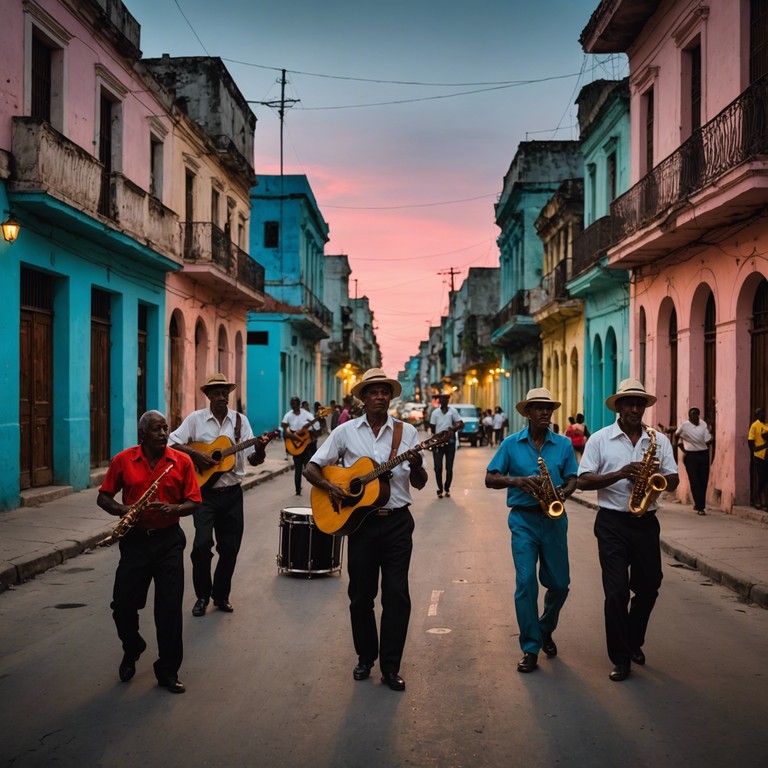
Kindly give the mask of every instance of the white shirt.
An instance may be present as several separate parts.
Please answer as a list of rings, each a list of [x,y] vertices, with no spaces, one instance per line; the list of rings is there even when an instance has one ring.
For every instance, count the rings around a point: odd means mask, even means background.
[[[680,425],[675,434],[682,438],[683,448],[687,451],[704,451],[708,449],[707,442],[711,440],[711,435],[707,425],[703,420],[699,420],[698,425],[695,425],[687,419]]]
[[[631,440],[621,429],[617,422],[597,431],[587,440],[577,474],[593,473],[605,475],[619,470],[629,463],[641,461],[651,439],[645,431],[633,447]],[[607,487],[597,490],[598,502],[600,507],[624,512],[628,512],[633,483],[630,479],[622,479]],[[660,462],[659,471],[663,476],[677,474],[678,469],[673,457],[672,447],[668,437],[656,431],[656,459]],[[654,504],[651,509],[658,508]]]
[[[341,459],[343,467],[351,467],[359,458],[367,457],[380,464],[388,461],[391,452],[394,421],[390,415],[375,437],[366,414],[339,425],[329,435],[310,461],[322,467],[336,465]],[[393,469],[390,481],[390,498],[386,504],[386,508],[398,508],[413,503],[410,491],[410,466],[406,459]],[[419,443],[417,431],[413,425],[403,422],[403,432],[397,455],[401,455]]]
[[[191,413],[187,416],[179,427],[169,435],[169,445],[185,445],[190,442],[213,443],[219,436],[225,436],[235,443],[235,426],[238,413],[234,410],[228,409],[227,415],[220,425],[210,408],[205,408]],[[221,475],[212,487],[221,488],[240,484],[242,478],[246,473],[246,457],[255,451],[255,447],[251,446],[234,454],[235,460],[234,469]],[[241,414],[240,442],[248,440],[254,436],[248,418]]]
[[[493,414],[492,420],[492,424],[494,429],[502,429],[506,418],[506,414],[502,412],[498,412]]]
[[[460,413],[454,408],[449,405],[445,414],[440,407],[436,408],[432,413],[430,419],[430,424],[435,426],[435,432],[438,433],[450,428],[461,420]]]
[[[306,427],[313,431],[319,431],[319,424],[309,424],[315,420],[315,415],[302,408],[297,415],[292,409],[286,413],[282,420],[282,424],[287,424],[291,431],[296,432]]]

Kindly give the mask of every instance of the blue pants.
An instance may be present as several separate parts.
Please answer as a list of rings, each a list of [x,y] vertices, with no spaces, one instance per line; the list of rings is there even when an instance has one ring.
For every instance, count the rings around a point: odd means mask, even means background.
[[[557,519],[551,519],[536,511],[518,511],[514,507],[509,511],[508,522],[511,533],[511,545],[516,574],[515,606],[519,630],[520,646],[524,653],[539,653],[542,642],[542,633],[552,633],[556,630],[560,611],[568,595],[570,582],[567,537],[568,524],[566,514]],[[546,590],[543,612],[539,618],[538,605],[539,580]],[[540,562],[538,578],[536,571],[537,562]]]

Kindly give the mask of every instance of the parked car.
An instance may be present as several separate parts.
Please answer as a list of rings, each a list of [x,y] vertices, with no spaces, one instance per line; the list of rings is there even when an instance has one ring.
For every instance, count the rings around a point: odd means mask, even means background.
[[[464,424],[463,428],[458,436],[460,441],[469,442],[472,447],[477,446],[481,439],[481,417],[480,410],[474,405],[466,403],[449,403],[449,405],[457,410]]]

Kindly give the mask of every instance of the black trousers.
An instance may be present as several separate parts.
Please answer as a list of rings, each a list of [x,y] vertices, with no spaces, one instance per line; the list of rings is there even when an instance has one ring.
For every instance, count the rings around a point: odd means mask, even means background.
[[[456,449],[455,442],[451,442],[433,449],[433,454],[435,477],[438,491],[449,491],[452,483],[453,471]],[[445,481],[443,485],[443,460],[445,460]]]
[[[303,470],[307,465],[317,449],[317,442],[312,440],[302,454],[298,455],[293,455],[295,488],[296,494],[300,493],[302,485],[302,474]]]
[[[600,508],[595,519],[594,532],[597,538],[604,593],[604,613],[608,656],[614,664],[629,664],[632,652],[643,646],[649,619],[657,598],[662,579],[660,544],[659,540],[660,528],[655,512],[636,518],[627,513]]]
[[[688,477],[695,510],[704,510],[706,503],[706,495],[710,471],[709,452],[707,449],[702,451],[689,451],[684,454],[683,460]]]
[[[202,503],[194,514],[195,535],[191,555],[193,570],[193,584],[197,598],[207,600],[212,599],[216,602],[224,602],[228,600],[231,589],[231,584],[244,529],[243,506],[243,494],[240,484],[220,490],[202,490]],[[212,581],[211,574],[211,564],[213,557],[214,534],[219,558]]]
[[[163,681],[177,676],[183,659],[182,620],[182,603],[184,588],[184,568],[183,551],[187,540],[179,524],[151,533],[134,528],[119,541],[120,559],[116,572],[111,607],[118,635],[125,653],[138,655],[145,643],[139,632],[139,611],[145,607],[151,581],[155,582],[154,613],[159,658],[153,663],[157,680]]]
[[[361,662],[371,665],[379,657],[382,673],[399,671],[408,628],[411,606],[409,591],[408,574],[412,550],[412,535],[415,523],[407,506],[384,517],[378,516],[375,512],[368,515],[359,528],[348,536],[348,560],[350,615],[355,650]],[[381,577],[381,628],[379,637],[374,610],[374,601],[378,593],[379,573]]]

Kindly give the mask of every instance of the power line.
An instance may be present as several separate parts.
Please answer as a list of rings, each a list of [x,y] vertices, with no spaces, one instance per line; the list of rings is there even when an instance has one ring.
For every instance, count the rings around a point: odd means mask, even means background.
[[[200,44],[207,56],[211,56],[196,31],[187,17],[184,13],[178,1],[179,0],[174,0],[175,4],[197,40]]]

